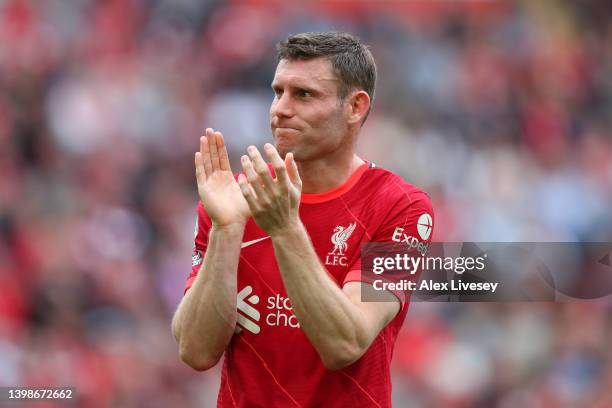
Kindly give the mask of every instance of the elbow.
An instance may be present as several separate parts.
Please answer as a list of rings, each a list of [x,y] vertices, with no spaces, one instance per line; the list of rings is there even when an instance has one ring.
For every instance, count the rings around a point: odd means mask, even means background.
[[[181,333],[179,320],[175,314],[175,318],[173,319],[171,328],[173,336],[178,346],[180,360],[194,370],[200,372],[205,371],[215,366],[219,359],[208,359],[193,350],[193,348],[186,345],[184,341],[181,341]]]
[[[215,366],[220,359],[222,354],[213,356],[195,349],[194,349],[193,345],[189,345],[181,341],[179,333],[174,333],[178,344],[180,360],[194,370],[200,372],[205,371]]]
[[[175,318],[172,323],[172,333],[178,346],[180,360],[194,370],[200,372],[208,370],[216,366],[223,354],[223,349],[219,353],[202,350],[201,344],[189,340],[189,336],[187,336],[182,331],[178,319]]]
[[[354,362],[349,360],[343,359],[334,358],[332,359],[325,359],[324,358],[323,363],[326,369],[332,371],[337,371],[349,366]]]
[[[358,346],[354,345],[344,345],[337,347],[326,355],[321,354],[322,361],[326,369],[334,371],[342,369],[351,365],[361,358],[365,352],[365,350]]]
[[[196,371],[201,372],[208,370],[212,368],[217,364],[220,359],[220,356],[206,356],[202,354],[195,353],[189,350],[184,347],[179,347],[179,353],[181,361],[183,362],[191,368]]]

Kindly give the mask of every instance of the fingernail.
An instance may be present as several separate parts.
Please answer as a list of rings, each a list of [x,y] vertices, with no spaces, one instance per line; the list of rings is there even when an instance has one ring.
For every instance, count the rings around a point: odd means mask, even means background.
[[[255,152],[256,148],[254,146],[250,146],[247,148],[248,152]]]
[[[264,146],[265,149],[271,149],[273,147],[270,143],[266,143]]]
[[[248,156],[244,155],[242,156],[241,157],[241,161],[244,162],[248,162],[249,159]]]

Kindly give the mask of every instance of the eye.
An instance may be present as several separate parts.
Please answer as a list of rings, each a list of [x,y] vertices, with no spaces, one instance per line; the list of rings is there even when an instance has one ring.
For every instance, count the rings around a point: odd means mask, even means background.
[[[282,96],[283,92],[284,91],[280,88],[272,88],[273,92],[276,97],[278,97]]]
[[[313,94],[309,91],[305,90],[301,89],[303,90],[299,90],[297,93],[299,97],[311,97],[312,95]]]

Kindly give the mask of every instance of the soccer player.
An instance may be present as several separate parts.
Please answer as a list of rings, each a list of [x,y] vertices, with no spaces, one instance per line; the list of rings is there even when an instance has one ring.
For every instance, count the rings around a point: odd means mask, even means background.
[[[241,159],[243,171],[237,178],[232,174],[222,133],[208,129],[200,139],[200,151],[195,154],[195,165],[200,199],[192,269],[183,298],[174,317],[172,327],[183,361],[198,371],[214,367],[225,352],[218,403],[222,407],[391,407],[390,363],[395,339],[407,312],[407,298],[385,291],[386,301],[362,302],[362,292],[376,290],[361,279],[360,247],[363,243],[397,241],[428,243],[431,239],[433,213],[428,195],[395,175],[355,155],[354,146],[361,127],[368,115],[374,95],[377,68],[367,47],[351,35],[331,32],[293,35],[279,45],[278,63],[272,84],[274,96],[269,112],[274,144],[265,144],[263,154],[251,145]]]

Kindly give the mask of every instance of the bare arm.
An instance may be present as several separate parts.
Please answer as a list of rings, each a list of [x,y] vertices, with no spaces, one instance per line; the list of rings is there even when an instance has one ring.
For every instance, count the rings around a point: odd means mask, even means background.
[[[236,302],[236,275],[241,241],[244,228],[238,225],[227,227],[217,228],[213,227],[209,235],[209,243],[203,263],[193,284],[182,300],[175,314],[172,325],[173,334],[179,346],[180,357],[187,364],[197,370],[205,370],[214,366],[221,357],[233,334],[235,328],[237,315]]]
[[[216,365],[228,344],[234,331],[237,317],[236,302],[237,267],[244,228],[250,212],[230,169],[227,153],[221,133],[207,129],[207,135],[200,138],[200,151],[195,154],[195,164],[199,195],[212,222],[208,245],[202,266],[192,286],[179,304],[172,323],[172,332],[179,346],[179,353],[183,361],[196,370],[205,370]]]
[[[292,154],[288,153],[284,162],[272,145],[265,145],[266,152],[274,167],[277,179],[273,180],[262,157],[256,149],[249,148],[249,157],[243,156],[242,162],[246,177],[242,176],[239,181],[242,192],[258,225],[269,233],[272,238],[276,256],[283,280],[295,314],[302,328],[328,368],[339,369],[352,363],[362,356],[383,327],[396,315],[399,309],[399,300],[389,293],[389,302],[360,302],[361,283],[349,283],[342,289],[328,276],[315,251],[306,230],[299,219],[298,209],[301,190],[301,181]],[[365,285],[364,290],[373,290],[370,285]]]
[[[374,290],[371,285],[358,282],[349,282],[341,289],[330,277],[316,254],[305,229],[300,227],[272,237],[276,256],[286,289],[292,304],[293,310],[302,328],[320,355],[326,367],[330,369],[340,369],[358,360],[365,352],[379,333],[399,310],[399,301],[394,295],[385,292],[386,298],[384,302],[361,302],[361,290]],[[377,299],[381,299],[381,294],[377,292]]]

